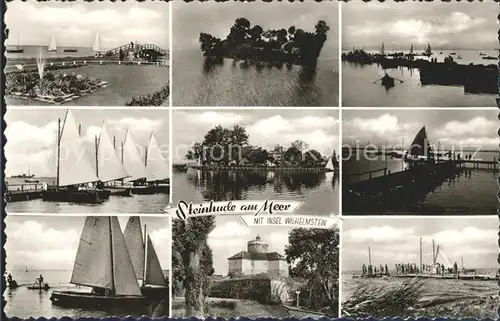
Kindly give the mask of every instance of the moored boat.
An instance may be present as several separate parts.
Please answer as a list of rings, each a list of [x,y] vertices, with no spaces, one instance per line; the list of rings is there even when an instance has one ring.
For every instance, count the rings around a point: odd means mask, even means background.
[[[77,285],[92,287],[92,292],[62,291],[53,291],[50,298],[53,304],[66,307],[85,308],[91,307],[96,308],[122,307],[126,306],[136,308],[147,307],[148,299],[142,295],[126,245],[124,237],[117,217],[86,217],[79,244],[70,283]]]
[[[98,179],[85,151],[84,145],[79,133],[76,123],[70,110],[67,110],[62,127],[60,119],[58,121],[58,132],[56,144],[56,182],[55,186],[49,186],[46,190],[42,192],[42,199],[45,201],[53,201],[79,203],[99,203],[109,198],[110,192],[96,187]],[[61,152],[65,154],[61,158]],[[79,150],[79,153],[74,152]]]
[[[333,157],[330,157],[326,165],[325,166],[325,171],[330,172],[336,171],[335,170],[335,168],[333,162]]]
[[[17,45],[15,49],[9,48],[11,49],[7,48],[6,51],[8,53],[24,53],[24,49],[19,47],[19,35],[18,33]]]
[[[124,233],[125,242],[130,256],[136,277],[141,283],[141,293],[148,298],[156,300],[160,300],[168,296],[169,290],[156,252],[150,237],[147,232],[147,228],[144,224],[144,236],[141,229],[141,224],[139,215],[134,217],[130,217],[125,228]]]
[[[434,153],[430,144],[429,143],[425,126],[423,126],[417,134],[411,144],[407,154],[405,156],[405,161],[408,162],[425,161],[433,158]]]
[[[386,73],[381,79],[381,85],[387,88],[394,87],[394,78],[390,76]]]

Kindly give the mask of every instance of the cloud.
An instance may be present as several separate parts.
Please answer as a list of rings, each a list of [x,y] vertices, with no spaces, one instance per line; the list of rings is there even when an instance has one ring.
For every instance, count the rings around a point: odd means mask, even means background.
[[[213,239],[217,239],[219,238],[224,240],[228,238],[237,237],[241,237],[250,234],[250,230],[246,227],[241,224],[242,223],[234,222],[230,221],[218,226],[209,234],[209,238]]]
[[[155,131],[159,129],[163,124],[168,122],[168,119],[152,119],[144,117],[141,118],[127,117],[126,118],[116,119],[107,121],[111,129],[130,129],[134,133],[150,133]]]
[[[245,116],[241,114],[232,112],[223,112],[207,111],[209,112],[193,113],[185,113],[179,112],[180,116],[178,117],[183,117],[186,122],[194,126],[199,125],[212,128],[219,125],[223,126],[223,127],[236,125],[241,123],[245,120]]]

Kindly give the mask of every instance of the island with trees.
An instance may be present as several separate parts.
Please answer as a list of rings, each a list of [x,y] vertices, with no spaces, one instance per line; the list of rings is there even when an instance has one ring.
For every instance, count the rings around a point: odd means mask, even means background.
[[[258,169],[273,170],[310,171],[334,171],[338,166],[338,161],[337,156],[334,151],[332,156],[325,156],[315,149],[310,149],[306,142],[300,140],[296,140],[286,147],[279,144],[275,145],[274,149],[270,150],[260,146],[254,146],[249,144],[249,135],[244,127],[236,125],[231,128],[224,128],[219,125],[207,131],[202,141],[194,144],[192,148],[185,157],[187,160],[196,161],[197,165],[196,167],[217,170],[254,170]]]
[[[191,218],[184,220],[173,220],[172,273],[172,291],[174,298],[171,314],[175,317],[219,317],[228,318],[242,316],[252,318],[263,317],[272,317],[277,318],[294,317],[298,318],[324,316],[331,318],[338,318],[339,282],[339,232],[338,228],[328,229],[315,229],[295,228],[288,232],[288,244],[285,249],[285,257],[289,267],[289,275],[278,280],[269,275],[226,276],[214,275],[213,260],[213,253],[207,241],[210,233],[215,227],[215,217],[210,216]],[[284,285],[280,287],[272,287],[273,281]],[[289,298],[283,301],[283,297]]]
[[[316,66],[319,55],[327,38],[327,34],[330,29],[325,20],[320,20],[316,23],[314,32],[309,32],[291,25],[288,29],[281,29],[277,30],[273,29],[264,30],[261,26],[257,25],[252,26],[249,20],[243,17],[236,19],[226,38],[222,40],[207,33],[200,33],[199,40],[203,54],[208,60],[221,62],[225,58],[231,58],[237,60],[243,60],[248,63],[254,63],[259,64],[264,63],[273,64],[280,68],[284,62],[289,66],[293,65],[310,66]]]

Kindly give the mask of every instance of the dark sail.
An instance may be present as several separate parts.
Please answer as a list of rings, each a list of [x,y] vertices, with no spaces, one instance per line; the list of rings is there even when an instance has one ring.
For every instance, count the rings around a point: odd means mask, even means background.
[[[421,156],[432,157],[433,152],[427,137],[425,126],[417,133],[411,145],[410,146],[409,154],[412,156]]]

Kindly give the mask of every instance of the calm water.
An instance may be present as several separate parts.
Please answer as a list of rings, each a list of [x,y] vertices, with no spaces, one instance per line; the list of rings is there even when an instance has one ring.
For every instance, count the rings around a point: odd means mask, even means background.
[[[470,299],[498,294],[498,285],[496,281],[453,280],[426,279],[422,279],[424,294],[422,300],[438,300],[442,302],[449,299],[452,303],[455,299],[458,301],[466,298]],[[343,273],[342,282],[342,301],[349,297],[353,292],[358,284],[366,282],[366,279],[355,279],[351,278],[352,272]],[[370,282],[375,285],[384,285],[384,287],[389,288],[400,286],[406,279],[397,278],[382,278],[378,279],[370,279]],[[479,275],[488,273],[494,275],[497,269],[485,269],[480,273],[481,269],[477,269]]]
[[[6,207],[6,212],[29,213],[49,213],[53,214],[68,213],[88,213],[90,210],[94,213],[130,213],[153,214],[162,213],[162,209],[169,203],[169,194],[153,194],[151,195],[134,195],[131,197],[110,196],[109,200],[99,204],[89,204],[83,205],[64,202],[46,202],[40,199],[8,203]],[[6,181],[8,186],[10,185],[13,191],[20,187],[13,185],[24,184],[24,179],[14,178],[7,178]],[[36,178],[36,179],[49,184],[53,184],[54,178]]]
[[[432,191],[419,201],[421,208],[442,213],[457,214],[471,213],[472,214],[494,214],[496,210],[498,203],[496,195],[498,190],[497,179],[499,174],[489,170],[470,170],[463,171],[458,175],[449,179]],[[354,176],[352,174],[382,169],[386,167],[392,172],[400,171],[406,168],[405,163],[400,159],[393,159],[388,157],[387,159],[368,160],[362,157],[358,160],[352,159],[343,162],[343,180],[344,184],[353,180],[364,180],[368,179],[368,175]],[[479,152],[476,158],[486,161],[491,161],[498,156],[498,152]],[[383,171],[372,174],[372,178],[383,175]]]
[[[132,97],[150,94],[163,88],[169,81],[169,68],[164,66],[126,65],[90,65],[84,67],[53,71],[53,73],[80,74],[98,78],[104,81],[108,82],[108,87],[100,89],[93,93],[71,101],[63,105],[92,106],[124,106],[126,102],[132,99]],[[9,105],[52,105],[41,102],[25,100],[7,97],[5,102]],[[164,103],[169,104],[168,100]]]
[[[35,58],[39,57],[41,51],[44,58],[51,58],[74,57],[87,57],[94,56],[94,52],[93,52],[91,47],[74,47],[74,49],[77,49],[77,52],[64,52],[64,49],[73,49],[72,46],[57,46],[57,52],[47,52],[48,46],[25,46],[21,45],[19,48],[25,49],[23,53],[5,53],[6,59],[24,59]],[[9,45],[5,47],[8,49],[16,49],[17,46]]]
[[[267,198],[271,200],[298,200],[306,202],[297,210],[297,213],[314,215],[338,213],[339,209],[339,193],[338,178],[333,176],[333,173],[290,172],[248,172],[232,171],[218,172],[189,169],[187,173],[174,173],[173,180],[173,199],[174,205],[180,200],[199,202],[212,200],[216,201],[233,200],[263,200]]]
[[[9,317],[18,317],[24,319],[31,317],[53,317],[60,318],[64,316],[68,316],[73,318],[84,317],[104,317],[111,316],[124,317],[130,315],[138,317],[144,314],[148,314],[148,311],[144,311],[138,312],[126,307],[111,310],[103,311],[63,308],[52,304],[50,297],[52,291],[76,291],[89,292],[91,288],[83,287],[77,287],[69,283],[71,276],[71,271],[26,271],[9,271],[20,287],[12,290],[8,289],[4,291],[4,297],[6,301],[5,314]],[[41,273],[45,282],[49,283],[51,288],[47,291],[29,290],[25,286],[32,285]],[[164,271],[164,275],[168,275],[168,271]]]
[[[271,69],[266,66],[260,69],[255,66],[243,67],[240,62],[235,62],[231,59],[225,59],[222,65],[209,66],[204,64],[204,59],[198,49],[174,52],[173,61],[173,80],[174,84],[172,96],[174,106],[338,106],[338,84],[339,80],[338,71],[338,59],[320,56],[316,70],[312,71],[294,65],[290,71],[284,66],[279,70],[276,66]]]
[[[348,107],[369,107],[373,106],[382,107],[496,107],[495,95],[483,94],[465,94],[463,86],[445,86],[431,85],[421,86],[420,81],[420,75],[418,69],[409,70],[405,68],[395,69],[388,69],[388,74],[405,82],[401,83],[396,81],[395,86],[387,91],[380,83],[372,84],[384,74],[383,69],[375,64],[363,66],[342,62],[342,105]],[[483,60],[479,55],[480,51],[494,57],[498,55],[495,51],[481,50],[459,50],[455,52],[463,58],[454,60],[460,64],[467,64],[471,63],[487,65],[496,64],[498,60]],[[440,63],[451,51],[443,50],[443,55],[439,54],[439,50],[435,49],[434,54],[431,58],[437,58]]]

